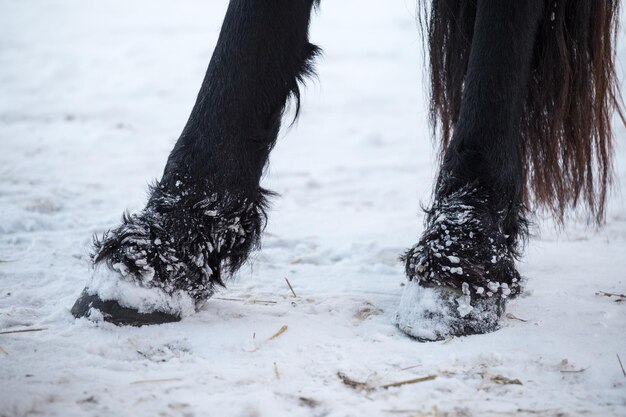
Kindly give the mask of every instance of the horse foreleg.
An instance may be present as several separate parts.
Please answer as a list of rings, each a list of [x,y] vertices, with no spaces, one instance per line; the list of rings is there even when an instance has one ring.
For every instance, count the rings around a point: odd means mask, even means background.
[[[479,0],[476,5],[473,33],[458,118],[452,139],[446,150],[437,181],[435,200],[427,215],[426,228],[419,242],[405,254],[406,272],[410,280],[404,293],[397,321],[401,329],[412,336],[426,340],[434,340],[456,335],[488,332],[496,329],[507,298],[520,292],[520,278],[514,263],[518,241],[523,237],[526,222],[523,216],[523,195],[522,144],[519,129],[531,69],[535,39],[543,10],[544,0],[517,1],[513,0],[492,1]]]
[[[259,241],[264,224],[267,198],[271,193],[261,188],[259,182],[278,133],[285,104],[290,96],[299,99],[298,84],[312,69],[312,60],[319,49],[308,42],[308,27],[314,0],[230,0],[219,38],[191,115],[167,162],[162,179],[153,187],[146,207],[141,212],[124,217],[122,224],[95,241],[94,262],[96,268],[91,280],[71,311],[77,318],[87,315],[92,308],[100,311],[106,320],[119,324],[137,325],[178,320],[182,314],[210,297],[218,286],[242,264]]]

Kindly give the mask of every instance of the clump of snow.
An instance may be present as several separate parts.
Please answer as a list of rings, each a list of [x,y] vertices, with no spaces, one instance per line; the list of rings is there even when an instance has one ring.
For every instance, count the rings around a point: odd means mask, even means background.
[[[458,305],[457,310],[461,318],[463,318],[470,314],[474,309],[471,303],[471,298],[470,291],[468,283],[464,282],[462,285],[462,291],[463,295],[462,295],[456,299]]]
[[[457,298],[457,304],[458,302],[457,310],[461,318],[465,317],[470,314],[473,310],[474,308],[472,307],[470,298],[468,295],[464,295]]]
[[[89,294],[96,295],[104,301],[109,300],[114,300],[124,307],[135,308],[141,313],[148,313],[156,311],[164,312],[182,317],[192,315],[195,311],[195,304],[193,299],[186,293],[180,290],[174,291],[171,295],[159,288],[147,288],[123,278],[120,273],[111,270],[105,266],[97,265],[94,269],[86,289]]]
[[[460,259],[458,256],[448,255],[447,257],[450,262],[454,264],[456,264],[460,263]],[[446,246],[451,246],[447,243],[449,242],[446,242]],[[450,243],[451,245],[451,242]]]

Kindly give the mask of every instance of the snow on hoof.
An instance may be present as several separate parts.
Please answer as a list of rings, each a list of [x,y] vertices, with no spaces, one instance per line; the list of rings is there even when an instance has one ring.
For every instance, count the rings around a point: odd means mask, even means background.
[[[515,236],[505,234],[502,229],[503,214],[491,213],[489,200],[484,192],[472,186],[466,186],[455,192],[436,200],[431,209],[427,212],[426,227],[418,243],[404,255],[405,269],[409,281],[404,292],[397,317],[397,324],[404,332],[420,340],[438,340],[448,337],[490,332],[496,330],[507,299],[514,297],[521,292],[521,278],[515,266],[515,248],[519,233],[523,234],[526,223],[519,210],[516,215],[517,226],[512,229],[517,231]]]
[[[77,300],[70,312],[77,318],[85,317],[95,321],[103,320],[118,325],[128,325],[137,326],[175,322],[195,311],[195,304],[193,299],[183,291],[177,291],[170,295],[158,288],[146,288],[134,283],[123,280],[121,275],[104,267],[97,267],[89,283]]]
[[[466,287],[465,291],[443,286],[423,286],[416,280],[410,280],[405,287],[395,319],[397,326],[406,334],[422,342],[442,340],[454,336],[461,336],[486,333],[497,330],[499,326],[499,321],[504,311],[505,299],[500,297],[480,298],[472,300]]]
[[[149,313],[140,313],[138,310],[121,306],[116,300],[109,300],[103,301],[96,295],[89,294],[87,290],[83,290],[70,312],[77,318],[86,317],[93,320],[101,319],[108,322],[118,325],[140,326],[166,323],[180,321],[180,316],[173,315],[157,311]]]

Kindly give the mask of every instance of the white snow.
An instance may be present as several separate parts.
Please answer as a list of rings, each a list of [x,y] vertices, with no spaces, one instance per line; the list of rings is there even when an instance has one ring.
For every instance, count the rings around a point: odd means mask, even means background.
[[[90,294],[97,294],[101,300],[116,300],[121,305],[125,307],[134,307],[140,312],[144,313],[156,311],[160,311],[183,317],[193,314],[195,310],[195,302],[189,295],[182,291],[176,291],[171,295],[158,288],[144,288],[128,280],[120,280],[119,275],[115,272],[110,270],[104,266],[97,266],[91,273],[91,277],[87,284],[86,290]],[[155,271],[151,267],[152,277]],[[144,280],[149,281],[145,275]]]
[[[199,311],[180,322],[147,328],[123,328],[71,318],[69,310],[90,277],[87,254],[91,236],[117,224],[124,209],[139,210],[144,205],[146,185],[161,175],[167,155],[188,117],[218,35],[227,1],[178,0],[90,1],[52,0],[0,1],[0,331],[45,328],[38,332],[0,334],[0,416],[395,416],[622,416],[626,414],[626,381],[616,355],[626,364],[626,303],[596,292],[626,293],[626,206],[622,194],[626,173],[625,131],[618,126],[616,169],[618,182],[610,203],[606,226],[599,231],[571,221],[560,235],[548,219],[537,228],[519,270],[528,278],[524,295],[508,304],[509,318],[496,333],[425,344],[406,337],[393,323],[406,280],[398,256],[417,241],[424,221],[418,206],[428,200],[436,167],[427,122],[420,37],[415,20],[415,1],[325,0],[312,23],[311,40],[325,49],[318,63],[319,82],[313,79],[305,90],[301,117],[295,126],[282,132],[263,185],[282,194],[274,200],[263,248],[232,283]],[[338,371],[373,387],[436,374],[437,379],[369,392],[354,390],[337,378]],[[497,376],[523,383],[499,385]],[[293,297],[284,279],[288,278],[297,296]],[[270,341],[283,325],[288,330]]]
[[[448,258],[448,259],[451,263],[456,264],[460,263],[460,258],[456,256],[452,256],[450,255],[446,257]],[[446,242],[446,246],[449,246],[448,243],[449,242]]]
[[[444,319],[455,317],[449,310],[448,304],[442,301],[441,292],[436,289],[420,286],[416,279],[406,283],[400,302],[397,314],[395,321],[402,330],[415,337],[427,340],[436,340],[440,334],[450,333],[450,327],[451,323]],[[459,312],[463,317],[473,309],[469,303],[465,303],[462,295],[458,300],[459,304]],[[439,316],[443,319],[431,319],[431,316]]]

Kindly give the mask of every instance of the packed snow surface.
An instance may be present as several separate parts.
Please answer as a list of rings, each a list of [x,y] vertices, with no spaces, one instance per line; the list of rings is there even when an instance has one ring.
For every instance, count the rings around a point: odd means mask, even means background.
[[[231,283],[200,310],[178,323],[142,328],[128,328],[73,319],[69,310],[90,277],[88,250],[92,235],[117,224],[124,209],[141,210],[147,184],[160,176],[167,156],[190,111],[219,32],[227,1],[191,0],[78,1],[66,0],[0,1],[0,332],[28,329],[40,331],[0,334],[0,416],[236,416],[626,416],[626,380],[617,357],[626,365],[626,302],[598,292],[626,294],[626,207],[622,192],[626,179],[626,132],[618,126],[616,184],[605,227],[597,231],[573,220],[560,234],[549,220],[539,221],[520,269],[527,280],[525,294],[508,304],[509,317],[497,333],[421,344],[402,334],[394,324],[405,280],[398,256],[418,240],[423,220],[419,203],[428,201],[435,165],[425,106],[424,69],[414,1],[325,0],[312,22],[311,39],[326,51],[318,63],[318,79],[307,83],[300,121],[282,132],[263,185],[282,194],[275,199],[263,247]],[[389,384],[433,376],[396,387]]]

